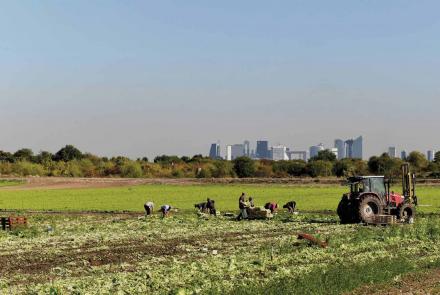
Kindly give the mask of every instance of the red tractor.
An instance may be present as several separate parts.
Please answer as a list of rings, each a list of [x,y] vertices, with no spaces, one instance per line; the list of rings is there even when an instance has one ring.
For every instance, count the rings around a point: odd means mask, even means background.
[[[383,176],[363,176],[349,177],[348,182],[350,186],[350,193],[344,194],[338,206],[337,211],[342,224],[363,222],[364,223],[374,223],[380,217],[390,217],[395,216],[397,221],[411,223],[414,221],[415,213],[415,208],[417,205],[417,198],[415,194],[415,175],[409,172],[409,164],[406,163],[402,165],[402,185],[403,191],[402,195],[396,193],[390,190],[390,181]]]

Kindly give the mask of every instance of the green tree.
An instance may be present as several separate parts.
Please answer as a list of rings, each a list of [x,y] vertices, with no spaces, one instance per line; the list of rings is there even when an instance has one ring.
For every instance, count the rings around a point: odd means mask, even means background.
[[[33,159],[33,157],[34,155],[32,150],[27,148],[24,148],[17,151],[13,154],[14,159],[18,162],[21,161],[27,161],[31,162]]]
[[[80,150],[79,150],[72,145],[66,145],[66,146],[59,150],[54,156],[54,160],[57,161],[62,161],[66,162],[74,160],[79,160],[83,158],[83,155]]]
[[[11,163],[15,160],[14,159],[13,155],[9,152],[0,151],[0,162],[7,162]]]
[[[35,156],[35,162],[40,164],[47,165],[45,166],[49,165],[52,160],[53,156],[52,153],[51,153],[47,151],[40,151],[40,153],[39,154]]]
[[[333,167],[333,163],[329,161],[317,160],[313,160],[315,161],[310,161],[307,165],[307,170],[310,176],[313,177],[323,176],[324,177],[331,176],[332,174]]]
[[[228,161],[222,160],[218,160],[213,163],[212,176],[218,178],[230,177],[234,177],[234,168],[232,163]]]
[[[162,155],[163,156],[159,156],[155,157],[154,162],[154,163],[158,163],[163,165],[167,164],[171,164],[171,165],[179,163],[183,162],[182,161],[178,156],[174,156]]]
[[[440,163],[440,151],[438,151],[437,153],[436,151],[434,158],[434,162],[438,163],[439,165]]]
[[[255,174],[255,162],[251,159],[248,157],[238,157],[233,161],[234,165],[234,170],[237,176],[241,178],[253,177]]]
[[[420,173],[424,172],[427,168],[429,163],[425,155],[417,151],[414,151],[410,153],[407,159],[407,160],[410,164],[412,168],[415,171],[420,174]]]
[[[336,155],[332,152],[330,150],[326,149],[326,150],[319,151],[317,155],[311,158],[310,161],[314,161],[319,160],[332,162],[336,161]]]

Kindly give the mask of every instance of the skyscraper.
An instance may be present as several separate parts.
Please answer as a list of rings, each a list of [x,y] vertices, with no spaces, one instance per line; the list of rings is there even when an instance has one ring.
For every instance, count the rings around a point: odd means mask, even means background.
[[[226,148],[226,155],[225,159],[228,161],[231,161],[232,159],[232,147],[231,145],[227,145]]]
[[[350,139],[345,141],[345,154],[347,158],[353,158],[353,148],[354,140],[352,139]]]
[[[250,142],[247,140],[245,140],[244,143],[244,155],[248,157],[250,157],[251,153],[250,148]]]
[[[353,140],[354,139],[350,139],[346,141],[345,140],[346,153],[346,157],[348,158],[363,159],[363,138],[364,137],[360,136],[359,137]]]
[[[209,153],[209,157],[212,159],[219,159],[221,157],[220,152],[220,145],[218,143],[214,143],[212,144],[211,145],[210,151]]]
[[[397,152],[396,147],[391,146],[391,147],[388,148],[388,155],[392,158],[397,158]]]
[[[401,158],[402,160],[406,160],[407,156],[407,152],[404,150],[402,150],[401,153]]]
[[[310,158],[314,157],[318,155],[319,151],[323,151],[324,150],[324,146],[321,142],[320,144],[315,146],[311,146],[309,150],[310,150]]]
[[[287,154],[287,149],[285,146],[281,145],[277,146],[275,146],[271,147],[271,152],[272,160],[276,161],[283,160],[289,160],[289,158]]]
[[[432,162],[433,160],[434,162],[435,152],[434,150],[428,150],[427,153],[427,157],[428,161]]]
[[[231,160],[233,160],[239,157],[241,157],[245,155],[245,148],[244,144],[235,144],[231,146]]]
[[[336,148],[338,152],[337,153],[337,158],[338,160],[342,159],[346,157],[345,150],[345,146],[344,141],[340,139],[336,139],[334,143],[334,147]]]
[[[256,158],[261,159],[269,159],[269,145],[268,141],[261,140],[263,141],[257,141],[256,154]]]

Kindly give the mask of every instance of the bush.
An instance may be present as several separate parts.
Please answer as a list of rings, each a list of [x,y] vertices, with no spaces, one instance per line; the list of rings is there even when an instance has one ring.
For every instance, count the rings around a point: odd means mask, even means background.
[[[331,162],[327,161],[320,160],[316,160],[308,163],[307,168],[308,172],[311,177],[316,177],[320,176],[325,177],[330,176],[332,175],[333,165]]]
[[[247,157],[239,157],[234,160],[234,170],[238,177],[242,178],[251,177],[255,176],[255,164],[253,160]]]
[[[121,177],[134,178],[138,178],[142,176],[143,172],[141,166],[138,162],[128,161],[121,166]]]

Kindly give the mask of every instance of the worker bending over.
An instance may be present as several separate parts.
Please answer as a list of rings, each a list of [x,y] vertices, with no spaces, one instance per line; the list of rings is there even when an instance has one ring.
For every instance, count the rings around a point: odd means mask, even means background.
[[[291,201],[287,203],[282,207],[289,210],[287,211],[290,213],[294,213],[295,211],[296,206],[296,202],[295,201]]]
[[[270,210],[272,214],[273,213],[278,209],[278,204],[273,202],[269,203],[266,203],[264,207],[266,209]]]
[[[160,212],[162,213],[162,217],[164,218],[168,216],[170,211],[173,208],[169,205],[165,205],[161,206]]]
[[[154,203],[150,201],[149,201],[144,204],[145,214],[147,216],[152,215],[154,207]]]

